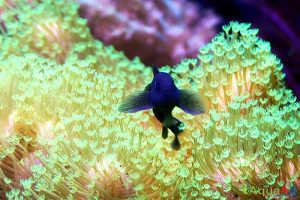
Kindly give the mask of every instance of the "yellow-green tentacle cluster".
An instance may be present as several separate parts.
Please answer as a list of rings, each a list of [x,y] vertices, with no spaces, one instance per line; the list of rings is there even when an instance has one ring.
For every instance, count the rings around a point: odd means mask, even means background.
[[[86,19],[80,18],[78,15],[79,4],[69,0],[65,0],[53,1],[55,0],[40,1],[34,0],[29,3],[27,0],[15,1],[10,1],[0,0],[0,10],[3,10],[0,16],[0,21],[2,24],[0,38],[0,59],[5,59],[10,55],[17,55],[21,56],[27,53],[34,53],[46,58],[52,59],[61,64],[65,62],[68,57],[75,57],[89,62],[89,66],[99,72],[113,74],[120,76],[120,79],[129,79],[130,83],[134,83],[142,78],[127,74],[138,69],[140,74],[145,75],[144,66],[137,57],[131,63],[122,52],[118,52],[111,46],[104,46],[102,42],[93,39],[86,24]]]
[[[134,91],[143,89],[152,78],[151,70],[145,67],[137,58],[130,61],[123,54],[92,39],[84,22],[77,14],[78,5],[70,1],[49,1],[40,2],[5,4],[6,10],[1,14],[7,28],[0,37],[1,50],[0,55],[0,129],[0,197],[12,199],[142,199],[234,199],[235,194],[245,198],[267,199],[261,194],[252,193],[245,194],[245,187],[281,189],[285,184],[293,184],[300,192],[299,173],[300,114],[299,109],[300,105],[290,90],[285,89],[283,78],[282,64],[271,52],[270,45],[257,37],[257,30],[249,28],[250,24],[231,23],[207,45],[201,48],[197,59],[185,59],[175,67],[164,66],[161,71],[170,72],[179,88],[187,88],[197,91],[205,104],[206,112],[199,116],[192,116],[176,108],[173,115],[185,123],[185,131],[179,136],[182,148],[177,152],[171,149],[170,144],[174,136],[170,135],[166,141],[161,138],[161,125],[149,111],[130,114],[118,113],[117,108],[124,97]]]
[[[186,86],[188,81],[196,86],[205,103],[207,108],[222,109],[237,96],[247,99],[259,99],[262,106],[278,103],[285,103],[290,91],[286,90],[283,80],[285,75],[282,71],[283,66],[279,59],[271,52],[270,44],[262,40],[256,36],[258,31],[257,29],[249,29],[250,24],[242,23],[232,22],[228,25],[223,27],[223,32],[216,36],[212,41],[201,48],[197,59],[187,59],[171,70],[179,80],[182,79],[182,85]]]
[[[138,165],[134,163],[149,146],[161,147],[160,137],[156,137],[154,128],[150,127],[145,131],[140,123],[147,121],[149,117],[141,112],[134,116],[126,115],[121,115],[116,111],[123,95],[123,85],[119,83],[115,77],[99,74],[89,67],[88,62],[71,59],[66,61],[64,65],[58,65],[53,61],[41,58],[35,55],[29,54],[23,57],[12,56],[8,60],[1,62],[1,76],[5,77],[6,83],[1,85],[1,98],[4,103],[1,112],[2,116],[1,123],[3,128],[1,136],[1,176],[1,180],[8,180],[0,186],[8,191],[5,197],[14,198],[24,196],[28,198],[35,198],[44,196],[46,199],[51,198],[71,197],[80,198],[96,196],[104,198],[126,198],[135,195],[134,189],[140,184],[132,184],[129,180],[137,170]],[[152,158],[146,153],[145,157]],[[17,186],[18,189],[9,190]]]
[[[233,194],[238,194],[245,198],[251,197],[244,194],[244,187],[268,188],[269,191],[273,189],[281,189],[286,184],[294,184],[299,191],[299,182],[295,181],[299,178],[299,123],[300,119],[299,104],[291,91],[284,87],[282,64],[271,52],[269,43],[263,41],[256,36],[257,30],[249,29],[250,25],[232,22],[227,26],[223,27],[224,31],[214,38],[212,42],[201,48],[198,59],[186,59],[173,68],[164,67],[163,70],[171,73],[179,87],[192,89],[198,92],[206,106],[206,114],[195,117],[176,109],[174,113],[182,117],[187,126],[185,131],[181,138],[190,153],[190,159],[200,166],[196,169],[192,167],[188,171],[192,175],[187,182],[193,183],[196,171],[203,178],[210,187],[202,195],[198,192],[196,196],[204,196],[208,198],[220,198],[219,194],[228,198],[233,198]],[[184,185],[187,189],[182,198],[192,195],[192,186]],[[252,193],[252,198],[266,198],[262,195]],[[230,179],[230,183],[225,182]]]
[[[73,47],[73,43],[78,42],[91,40],[90,34],[86,26],[86,20],[82,19],[77,16],[78,5],[70,2],[71,1],[44,1],[41,3],[34,1],[28,4],[28,1],[9,1],[2,3],[4,11],[1,18],[4,23],[3,37],[11,38],[11,42],[13,42],[14,49],[9,48],[10,42],[1,48],[7,50],[3,56],[5,57],[13,53],[14,54],[21,55],[24,53],[33,52],[45,57],[54,59],[60,63],[64,62],[67,56]],[[15,50],[12,53],[11,50]]]

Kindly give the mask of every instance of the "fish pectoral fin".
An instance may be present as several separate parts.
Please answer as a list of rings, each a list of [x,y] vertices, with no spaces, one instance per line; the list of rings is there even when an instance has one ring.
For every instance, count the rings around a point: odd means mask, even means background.
[[[205,112],[204,105],[199,96],[197,93],[190,90],[186,90],[182,89],[180,90],[179,91],[179,103],[178,107],[180,108],[184,111],[193,115],[196,115],[201,114]]]
[[[174,150],[179,150],[180,148],[180,143],[178,137],[179,136],[175,136],[174,140],[172,141],[171,148]]]
[[[168,137],[168,128],[164,126],[163,125],[162,134],[162,138],[165,139]]]
[[[167,115],[163,121],[163,126],[167,127],[171,127],[176,125],[177,124],[177,120],[171,115]]]
[[[138,91],[127,97],[124,100],[119,107],[118,110],[121,112],[131,113],[143,110],[145,110],[153,108],[153,107],[150,101],[149,100],[149,91]]]

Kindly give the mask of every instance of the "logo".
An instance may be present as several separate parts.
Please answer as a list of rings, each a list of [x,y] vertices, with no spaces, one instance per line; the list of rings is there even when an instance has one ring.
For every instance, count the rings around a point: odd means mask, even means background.
[[[244,185],[240,187],[240,191],[247,195],[261,195],[265,197],[273,198],[278,199],[284,197],[289,197],[292,199],[294,196],[296,199],[297,194],[297,190],[295,186],[294,185],[290,185],[289,189],[285,184],[281,189],[281,191],[279,187],[272,188],[264,187],[251,186],[247,185]]]
[[[287,185],[284,185],[281,191],[281,193],[287,196],[294,197],[296,197],[297,193],[296,187],[293,185],[290,186],[290,189],[287,188]]]

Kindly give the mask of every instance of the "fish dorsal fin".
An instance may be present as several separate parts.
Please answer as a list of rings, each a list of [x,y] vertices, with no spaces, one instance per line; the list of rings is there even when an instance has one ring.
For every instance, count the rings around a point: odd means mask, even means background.
[[[152,64],[152,66],[153,76],[154,76],[159,73],[159,72],[158,68],[156,64]]]

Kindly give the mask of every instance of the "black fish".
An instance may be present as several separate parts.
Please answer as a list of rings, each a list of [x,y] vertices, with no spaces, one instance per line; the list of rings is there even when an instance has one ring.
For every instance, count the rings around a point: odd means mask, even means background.
[[[162,136],[165,140],[168,136],[168,128],[174,133],[175,137],[172,143],[172,149],[176,150],[180,149],[180,143],[178,139],[178,135],[183,131],[184,124],[172,115],[172,111],[176,105],[184,111],[193,115],[200,114],[204,112],[204,107],[197,93],[193,92],[189,90],[179,90],[174,83],[174,81],[168,73],[160,72],[155,65],[152,66],[154,78],[151,83],[147,85],[143,91],[136,92],[133,94],[127,97],[119,107],[119,112],[126,112],[131,113],[152,108],[155,116],[162,124]]]

